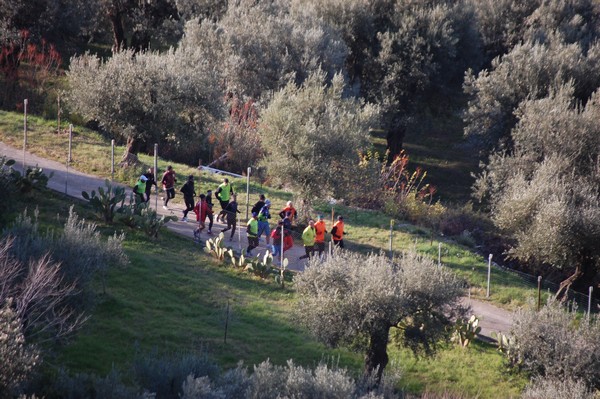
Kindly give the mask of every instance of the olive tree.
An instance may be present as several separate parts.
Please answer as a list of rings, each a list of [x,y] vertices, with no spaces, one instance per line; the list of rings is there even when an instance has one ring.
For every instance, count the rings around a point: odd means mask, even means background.
[[[300,86],[291,82],[275,94],[261,115],[258,127],[266,153],[263,163],[271,177],[278,183],[292,188],[301,198],[304,204],[309,205],[314,200],[332,193],[340,173],[352,173],[352,167],[359,162],[359,152],[369,146],[369,129],[377,115],[377,108],[352,98],[344,98],[344,81],[341,75],[336,75],[328,87],[324,73],[314,73]],[[333,164],[345,165],[345,168],[332,167]]]
[[[550,35],[543,43],[532,39],[514,47],[508,54],[494,60],[489,70],[483,70],[478,75],[468,74],[465,80],[464,88],[470,99],[464,116],[465,126],[465,135],[469,137],[474,144],[486,150],[496,147],[510,149],[511,144],[510,133],[516,122],[515,111],[525,99],[545,98],[551,91],[570,81],[574,84],[576,98],[584,102],[600,84],[600,76],[598,70],[600,63],[600,45],[594,44],[586,51],[578,44],[568,44],[558,35]]]
[[[570,85],[561,88],[546,98],[524,102],[516,113],[518,122],[511,135],[514,150],[509,153],[497,153],[490,156],[488,163],[475,184],[475,194],[483,201],[489,204],[493,221],[511,239],[511,248],[508,255],[535,266],[548,265],[570,275],[562,282],[558,295],[562,295],[580,276],[587,285],[594,282],[600,269],[600,248],[597,243],[600,232],[600,130],[597,122],[600,115],[600,99],[597,91],[583,108],[573,96],[574,88]]]
[[[0,301],[0,316],[0,358],[4,360],[0,364],[0,397],[5,398],[11,397],[11,390],[27,379],[34,369],[40,362],[39,352],[36,348],[26,342],[22,329],[22,321],[12,308],[13,303],[12,299]]]
[[[436,344],[446,333],[451,319],[463,312],[459,302],[462,292],[459,281],[450,270],[438,267],[431,259],[408,253],[392,261],[383,254],[365,256],[348,252],[339,252],[322,263],[314,258],[305,271],[295,279],[299,298],[296,316],[319,340],[330,346],[351,344],[365,351],[365,374],[376,372],[379,378],[388,362],[387,349],[391,328],[398,329],[402,342],[413,350],[431,353],[435,350]]]
[[[570,312],[555,302],[547,305],[539,311],[521,309],[514,314],[511,332],[512,340],[509,349],[509,357],[513,365],[530,373],[534,378],[561,381],[568,383],[579,382],[587,389],[600,389],[600,321],[595,317],[589,323],[584,320],[580,320],[576,312]]]
[[[180,43],[180,47],[189,48],[201,47],[211,52],[209,59],[223,74],[225,88],[227,92],[239,97],[248,96],[257,100],[266,92],[278,90],[287,84],[290,79],[300,84],[313,72],[319,70],[326,71],[330,79],[342,69],[348,50],[340,34],[336,30],[314,15],[311,8],[291,10],[287,1],[261,2],[243,0],[236,2],[230,2],[226,13],[216,22],[209,19],[189,21],[186,25],[185,34]]]
[[[213,120],[221,115],[222,107],[221,93],[218,82],[218,74],[205,59],[202,50],[188,48],[168,51],[164,53],[122,51],[103,62],[99,57],[89,54],[73,58],[67,75],[69,83],[69,104],[72,109],[86,118],[97,122],[110,136],[127,143],[125,156],[140,151],[152,152],[153,143],[160,142],[174,155],[174,150],[178,150],[180,159],[190,156],[195,163],[198,154],[192,151],[200,152],[208,128]]]
[[[431,94],[460,84],[466,66],[471,66],[473,53],[469,48],[474,45],[474,34],[463,21],[472,19],[472,10],[465,2],[459,2],[402,0],[394,3],[394,7],[389,17],[389,28],[377,32],[377,42],[372,51],[373,60],[364,77],[366,97],[382,106],[383,125],[387,133],[386,139],[391,161],[402,149],[407,127],[428,104],[428,98]]]

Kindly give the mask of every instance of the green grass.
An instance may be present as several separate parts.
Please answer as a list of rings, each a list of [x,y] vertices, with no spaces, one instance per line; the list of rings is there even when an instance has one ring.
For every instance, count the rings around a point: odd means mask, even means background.
[[[501,355],[492,353],[496,350],[489,344],[476,341],[466,348],[455,346],[450,346],[441,351],[434,358],[417,358],[409,350],[403,349],[390,350],[390,361],[398,363],[402,373],[402,387],[405,391],[414,393],[431,392],[440,394],[445,393],[450,393],[464,397],[481,398],[518,398],[527,381],[522,375],[516,374],[508,370]]]
[[[467,281],[473,295],[479,299],[488,300],[507,309],[512,310],[527,303],[529,298],[536,295],[534,286],[525,282],[513,274],[493,268],[491,279],[491,298],[485,298],[487,277],[487,260],[466,247],[444,240],[442,244],[443,253],[442,262]],[[336,205],[334,209],[336,215],[341,213],[346,216],[348,248],[365,253],[389,249],[389,234],[390,218],[381,212],[361,210]],[[88,129],[77,127],[73,145],[74,167],[81,171],[110,178],[110,143],[99,134]],[[66,157],[65,142],[68,138],[63,135],[57,135],[55,122],[29,115],[29,127],[30,133],[28,149],[33,153],[60,161]],[[396,220],[393,238],[393,248],[395,252],[414,248],[437,259],[440,237],[432,236],[429,230]],[[250,198],[246,198],[246,179],[230,179],[238,196],[242,219],[246,216],[246,202],[251,207],[258,199],[258,193],[265,193],[272,202],[272,213],[277,214],[292,197],[292,193],[265,186],[251,179],[249,192]],[[460,147],[449,145],[444,153],[443,142],[460,142],[462,135],[458,117],[447,112],[444,117],[448,120],[450,138],[434,134],[427,135],[432,142],[425,145],[430,153],[457,159],[461,152]],[[189,173],[197,176],[196,192],[200,193],[210,189],[216,190],[223,176],[200,172],[196,168],[159,159],[159,171],[165,170],[167,165],[172,164],[177,174],[178,184],[182,184]],[[17,146],[22,145],[22,114],[0,111],[0,139],[8,144]],[[123,172],[118,168],[116,180],[131,185],[142,170],[134,172]],[[441,127],[435,124],[444,118],[438,117],[421,128],[441,132]],[[316,210],[326,215],[326,221],[331,217],[331,205],[317,205]],[[153,165],[153,156],[139,154],[140,161],[147,165]],[[182,195],[177,195],[172,203],[182,205]],[[407,134],[407,145],[411,144],[413,128]],[[124,149],[120,147],[115,152],[120,155]],[[464,167],[466,173],[471,169]]]
[[[165,231],[155,242],[145,236],[126,229],[125,249],[130,259],[129,266],[111,269],[108,274],[106,295],[97,286],[97,304],[89,313],[90,319],[72,341],[57,351],[55,357],[47,357],[47,364],[66,367],[70,372],[92,372],[104,376],[114,366],[126,375],[136,355],[158,351],[164,353],[207,350],[210,356],[224,369],[234,367],[240,359],[250,366],[269,358],[274,364],[283,364],[289,359],[306,366],[313,366],[322,360],[336,360],[358,377],[362,369],[363,355],[343,349],[332,350],[318,343],[294,322],[292,314],[297,302],[292,284],[283,289],[271,281],[265,281],[217,263],[188,240]],[[401,370],[400,387],[411,392],[444,391],[473,394],[480,398],[511,398],[524,385],[524,378],[507,374],[502,363],[502,358],[492,345],[476,344],[465,350],[450,346],[441,350],[435,359],[417,359],[408,351],[390,346],[390,370]],[[74,203],[76,212],[83,217],[90,218],[91,212],[87,205],[55,193],[46,193],[16,204],[16,212],[37,203],[43,228],[62,224],[69,207]],[[231,312],[227,342],[223,342],[226,307],[229,301]],[[121,229],[121,225],[103,226],[99,228],[105,235]]]
[[[166,232],[156,244],[137,234],[128,233],[126,247],[131,263],[127,268],[111,270],[108,280],[108,293],[102,296],[92,318],[77,338],[63,353],[60,361],[71,369],[107,373],[113,364],[123,367],[133,358],[136,350],[146,352],[156,348],[166,352],[196,351],[205,346],[213,358],[223,367],[234,367],[239,360],[251,365],[269,358],[277,365],[293,357],[299,364],[312,365],[324,357],[340,357],[340,364],[355,370],[360,366],[361,357],[347,351],[329,350],[308,337],[292,320],[292,308],[295,301],[293,291],[282,289],[274,283],[254,279],[250,275],[217,265],[189,241]],[[226,309],[229,302],[231,315],[226,344],[224,340]],[[96,357],[90,357],[89,353],[96,353]]]
[[[250,366],[268,358],[280,365],[290,358],[303,365],[313,365],[322,359],[339,358],[340,364],[359,374],[362,367],[362,355],[342,350],[331,350],[316,342],[295,324],[291,315],[296,301],[292,286],[283,291],[276,285],[219,265],[184,238],[165,232],[156,243],[137,233],[127,230],[126,250],[132,262],[128,267],[109,271],[107,294],[98,296],[98,302],[83,330],[58,355],[54,364],[65,364],[72,372],[83,371],[105,374],[114,366],[126,370],[137,353],[155,350],[177,352],[207,348],[211,356],[224,368],[233,367],[240,359]],[[453,392],[492,398],[514,397],[523,384],[521,377],[507,376],[500,356],[491,345],[476,345],[467,351],[451,347],[443,351],[433,360],[415,360],[406,350],[393,352],[391,356],[404,371],[402,386],[413,392],[430,391],[440,392],[449,389]],[[349,249],[362,252],[388,250],[390,218],[382,213],[335,206],[334,213],[346,216]],[[464,247],[450,242],[443,242],[443,263],[470,283],[472,296],[483,299],[487,274],[487,260]],[[110,148],[102,137],[88,130],[78,128],[76,158],[82,162],[77,169],[107,177],[110,166]],[[536,294],[533,289],[511,274],[493,268],[491,301],[511,310]],[[394,251],[398,252],[412,247],[437,259],[438,237],[432,237],[427,229],[396,221],[393,234]],[[64,137],[53,133],[54,123],[31,117],[30,124],[38,135],[31,136],[29,149],[33,152],[60,160],[64,151]],[[26,201],[31,210],[32,203],[39,203],[42,226],[54,226],[60,213],[62,222],[73,199],[67,199],[57,194],[47,194],[42,201]],[[0,113],[0,132],[2,141],[17,146],[22,138],[22,122],[18,114]],[[257,199],[257,193],[264,192],[273,202],[276,211],[291,197],[291,193],[263,186],[252,181],[250,207]],[[196,174],[201,180],[197,192],[216,187],[222,177],[208,174],[199,174],[196,169],[183,165],[173,164],[181,183],[187,174]],[[225,310],[229,300],[232,314],[227,343],[223,343]],[[245,179],[233,179],[234,187],[241,194],[238,203],[245,205]],[[78,202],[77,213],[89,219],[93,216],[90,209]],[[332,207],[320,204],[316,210],[330,217]],[[152,157],[140,155],[142,162],[151,165]],[[119,174],[117,178],[129,184],[131,177]],[[115,227],[101,226],[102,232],[111,233]],[[159,160],[159,168],[163,170],[169,161]]]

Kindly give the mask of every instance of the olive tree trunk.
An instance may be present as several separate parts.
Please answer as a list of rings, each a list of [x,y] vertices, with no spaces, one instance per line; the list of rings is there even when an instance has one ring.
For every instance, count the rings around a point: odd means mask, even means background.
[[[399,155],[403,148],[403,141],[405,136],[406,130],[405,126],[400,123],[393,123],[389,128],[386,136],[388,155],[388,162],[391,163],[397,155]]]
[[[381,380],[384,368],[386,367],[389,361],[389,358],[387,354],[387,347],[389,339],[389,326],[382,326],[373,330],[370,335],[369,344],[365,358],[365,367],[364,372],[366,376],[372,375],[375,371],[377,383]]]

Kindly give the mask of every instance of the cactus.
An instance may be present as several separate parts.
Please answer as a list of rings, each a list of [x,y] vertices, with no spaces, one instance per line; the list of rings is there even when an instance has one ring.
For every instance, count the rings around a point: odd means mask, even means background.
[[[492,332],[491,336],[497,341],[498,347],[498,351],[508,356],[510,356],[510,352],[511,348],[514,343],[513,339],[507,335],[506,335],[501,332],[498,333]]]
[[[230,249],[225,253],[229,256],[232,263],[234,267],[243,268],[246,266],[246,259],[245,257],[242,253],[239,258],[236,258],[235,254],[233,250],[234,249]]]
[[[480,320],[474,315],[472,315],[467,322],[461,319],[457,320],[453,333],[452,341],[457,343],[463,347],[467,347],[474,338],[480,333],[481,329],[478,325]]]
[[[134,214],[135,224],[142,230],[150,237],[157,238],[160,230],[164,225],[170,221],[176,221],[178,217],[174,216],[159,216],[156,210],[152,209],[144,204],[140,204],[135,207],[140,210],[140,214]]]
[[[47,187],[48,180],[54,175],[52,171],[49,176],[46,176],[42,168],[36,166],[34,167],[28,166],[23,176],[20,176],[18,172],[16,172],[18,177],[17,181],[17,185],[21,193],[29,193],[35,189],[39,190]]]
[[[208,239],[206,242],[205,251],[206,252],[215,256],[218,260],[222,261],[225,259],[225,255],[231,250],[229,248],[225,248],[224,243],[224,234],[220,233],[218,236],[212,239]]]
[[[267,252],[263,257],[263,262],[257,256],[249,260],[243,270],[251,272],[260,277],[264,279],[268,276],[272,269],[272,261],[273,259],[271,254],[267,250]]]
[[[98,196],[93,189],[89,195],[86,191],[82,191],[82,197],[89,202],[97,213],[102,216],[105,222],[112,223],[115,213],[115,209],[120,202],[121,206],[117,210],[122,208],[126,197],[124,188],[118,186],[114,187],[109,180],[105,180],[106,191],[103,187],[98,187]]]

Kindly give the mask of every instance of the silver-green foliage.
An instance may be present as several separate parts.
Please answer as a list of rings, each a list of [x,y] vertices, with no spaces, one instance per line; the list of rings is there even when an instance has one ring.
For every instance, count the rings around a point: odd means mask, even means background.
[[[315,15],[311,7],[292,9],[287,1],[257,2],[248,0],[229,2],[227,12],[216,22],[208,20],[189,22],[186,26],[184,37],[180,43],[180,49],[200,48],[206,52],[206,58],[222,71],[227,91],[239,96],[261,97],[265,92],[281,89],[290,79],[300,83],[306,79],[310,73],[320,69],[326,71],[330,78],[343,67],[347,52],[347,48],[340,34]]]
[[[593,392],[582,381],[577,381],[552,378],[535,378],[531,383],[527,385],[521,397],[523,399],[538,399],[542,398],[565,399],[588,399],[596,397]]]
[[[189,376],[183,385],[183,399],[213,398],[275,399],[280,398],[321,398],[344,399],[349,398],[356,399],[361,398],[380,399],[397,397],[394,392],[392,383],[385,381],[377,387],[355,381],[349,374],[347,370],[329,366],[323,363],[318,364],[314,369],[302,367],[289,360],[285,366],[274,365],[268,360],[254,367],[253,374],[248,374],[247,369],[240,364],[236,369],[229,371],[215,381],[205,377],[197,377]]]
[[[12,309],[13,303],[12,299],[7,299],[0,298],[2,307],[0,307],[0,360],[0,397],[10,397],[11,390],[27,379],[36,366],[41,362],[38,351],[36,348],[26,342],[22,326],[23,320],[19,318],[16,312]]]
[[[600,45],[594,44],[586,52],[577,44],[565,43],[559,35],[550,35],[544,43],[529,40],[516,46],[507,54],[494,60],[490,69],[481,71],[477,76],[470,74],[465,79],[465,92],[471,96],[465,115],[465,134],[475,140],[477,144],[487,148],[498,146],[510,149],[510,132],[516,122],[514,112],[524,100],[544,98],[567,82],[572,82],[575,89],[574,95],[580,100],[586,100],[596,88],[600,86],[599,70],[600,60]]]
[[[29,259],[43,259],[47,256],[53,262],[60,263],[60,267],[52,267],[53,273],[58,275],[57,287],[64,291],[69,287],[77,288],[77,297],[73,291],[65,293],[58,304],[68,300],[75,306],[81,306],[81,297],[90,294],[90,282],[99,272],[102,276],[110,266],[123,265],[127,263],[127,257],[122,246],[124,235],[116,233],[106,239],[102,237],[95,224],[86,222],[75,213],[72,206],[69,211],[69,215],[61,231],[40,232],[37,222],[37,211],[33,221],[26,212],[19,216],[12,227],[4,232],[4,235],[15,237],[9,253],[22,263],[26,265]],[[73,301],[73,297],[79,298]]]
[[[74,211],[74,207],[70,206],[69,215],[66,221],[62,232],[54,236],[51,242],[53,259],[61,262],[61,269],[66,281],[74,283],[81,289],[87,289],[89,283],[98,272],[103,276],[110,266],[119,266],[124,265],[129,261],[123,249],[122,245],[125,235],[115,233],[105,240],[97,229],[97,225],[80,218]]]
[[[589,322],[585,319],[580,319],[575,311],[568,312],[557,303],[550,303],[538,312],[531,310],[518,310],[513,319],[511,350],[509,356],[514,365],[529,372],[534,376],[566,381],[570,380],[583,382],[588,388],[600,388],[600,321],[595,317]]]
[[[303,200],[309,203],[318,198],[323,198],[332,192],[339,177],[338,173],[352,173],[353,167],[359,160],[359,152],[366,149],[369,144],[369,129],[373,124],[377,116],[377,108],[352,98],[344,98],[344,80],[339,74],[334,77],[330,85],[326,84],[325,73],[313,73],[300,87],[290,82],[274,95],[261,117],[259,128],[267,154],[263,162],[269,173],[277,183],[289,186]]]
[[[213,117],[220,115],[221,109],[220,90],[218,84],[218,74],[208,62],[203,53],[195,49],[187,48],[175,50],[171,49],[164,53],[122,51],[103,62],[99,57],[88,54],[72,58],[67,76],[69,83],[69,103],[71,108],[89,120],[95,120],[114,137],[133,140],[148,150],[157,141],[182,149],[193,144],[200,145],[206,129]]]
[[[399,329],[401,341],[415,351],[433,352],[438,340],[444,336],[451,317],[461,314],[462,309],[458,301],[462,293],[458,280],[449,270],[438,266],[431,260],[409,252],[391,262],[384,254],[364,256],[347,252],[339,252],[322,263],[312,259],[304,273],[296,277],[295,282],[299,296],[297,317],[319,340],[331,346],[353,344],[366,351],[366,371],[373,372],[378,365],[382,369],[387,363],[386,349],[390,329],[394,327]]]
[[[549,264],[560,269],[575,269],[576,273],[597,270],[600,265],[600,248],[597,244],[600,233],[600,132],[597,121],[600,116],[600,95],[596,92],[584,107],[578,106],[573,94],[573,86],[564,86],[546,98],[524,102],[516,113],[519,122],[512,132],[514,152],[507,154],[494,154],[478,179],[475,187],[480,198],[489,200],[492,216],[495,224],[510,235],[514,240],[510,255],[524,261]]]

